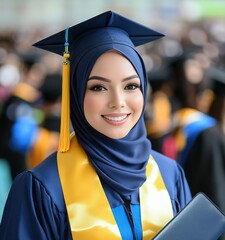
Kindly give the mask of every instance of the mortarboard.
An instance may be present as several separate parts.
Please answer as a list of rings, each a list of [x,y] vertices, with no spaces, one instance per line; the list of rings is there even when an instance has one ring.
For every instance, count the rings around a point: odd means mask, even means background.
[[[225,96],[225,69],[212,67],[208,72],[208,76],[210,83],[210,87],[215,94],[221,96]]]
[[[87,51],[88,47],[92,44],[91,33],[101,32],[98,30],[113,28],[114,35],[104,36],[104,33],[98,37],[99,41],[114,41],[112,38],[118,39],[125,44],[134,47],[156,40],[164,36],[163,34],[111,11],[108,11],[103,13],[78,24],[59,32],[36,43],[33,46],[64,56],[63,67],[62,99],[61,125],[60,132],[59,152],[66,152],[69,148],[70,140],[69,136],[70,122],[70,105],[69,107],[70,99],[69,93],[70,63],[69,57],[74,58],[78,56],[76,52],[78,48],[83,48],[79,51]],[[96,47],[92,45],[91,47]]]
[[[61,74],[55,73],[50,73],[52,74],[47,74],[42,84],[39,89],[42,94],[42,97],[45,102],[52,103],[56,102],[60,97],[61,99],[61,91],[62,87]]]
[[[73,26],[69,28],[68,37],[68,43],[70,44],[77,38],[83,34],[91,30],[100,28],[111,27],[118,28],[123,30],[128,33],[129,37],[135,46],[139,46],[158,39],[164,36],[163,34],[156,31],[122,16],[116,13],[111,11],[107,11],[99,15]],[[34,44],[33,46],[55,53],[63,56],[64,50],[64,45],[65,41],[66,29],[57,33]]]
[[[18,53],[18,54],[21,59],[21,60],[25,67],[25,69],[30,70],[34,64],[36,64],[40,59],[39,60],[39,55],[38,55],[34,53],[30,52],[28,53]]]

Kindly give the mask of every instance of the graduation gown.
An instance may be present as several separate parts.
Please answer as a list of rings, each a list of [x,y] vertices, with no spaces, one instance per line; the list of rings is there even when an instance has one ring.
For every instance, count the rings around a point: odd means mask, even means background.
[[[2,240],[10,239],[18,239],[25,240],[31,239],[35,240],[46,239],[72,239],[70,227],[65,204],[57,168],[56,153],[55,153],[50,156],[37,167],[30,171],[26,171],[19,175],[14,182],[7,200],[0,228],[0,235]],[[176,162],[163,156],[156,152],[152,151],[152,155],[157,163],[167,189],[169,193],[173,209],[174,215],[184,207],[191,199],[189,188],[182,169]]]
[[[208,128],[203,131],[199,135],[196,139],[188,155],[186,163],[184,167],[187,179],[189,183],[190,189],[194,196],[197,192],[203,192],[212,199],[221,210],[225,213],[225,137],[222,133],[217,126],[214,127]],[[225,234],[223,234],[223,238],[220,238],[225,240]]]

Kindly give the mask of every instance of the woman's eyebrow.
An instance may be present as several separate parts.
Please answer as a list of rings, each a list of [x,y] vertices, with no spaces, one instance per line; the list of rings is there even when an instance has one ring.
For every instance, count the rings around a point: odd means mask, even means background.
[[[139,79],[139,76],[135,74],[136,75],[132,75],[123,79],[122,81],[132,80],[133,79],[137,79],[135,78]]]
[[[107,78],[99,76],[90,76],[92,77],[88,78],[88,82],[90,80],[98,80],[106,82],[111,82],[111,80]],[[123,79],[122,78],[122,82],[134,79],[134,78],[138,78],[139,80],[139,76],[135,74],[136,75],[132,75],[127,77]]]
[[[90,80],[98,80],[106,82],[111,82],[111,80],[104,77],[98,76],[90,76],[92,77],[88,78],[88,82]]]

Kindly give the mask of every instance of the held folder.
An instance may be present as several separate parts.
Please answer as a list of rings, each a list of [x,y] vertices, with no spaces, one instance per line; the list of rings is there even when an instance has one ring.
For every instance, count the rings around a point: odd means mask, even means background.
[[[152,239],[155,240],[217,240],[225,231],[225,216],[218,208],[206,195],[202,193],[198,193],[171,221]]]

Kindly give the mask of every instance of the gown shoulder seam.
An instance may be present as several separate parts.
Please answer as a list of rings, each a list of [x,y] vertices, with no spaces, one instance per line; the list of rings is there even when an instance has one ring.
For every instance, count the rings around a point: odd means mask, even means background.
[[[24,173],[30,174],[34,180],[38,182],[38,184],[42,185],[40,186],[44,188],[46,193],[49,197],[51,200],[51,201],[54,205],[54,206],[60,214],[66,214],[66,212],[59,209],[57,205],[53,199],[48,189],[45,185],[41,180],[42,179],[40,179],[36,176],[35,175],[31,170],[28,170]]]

